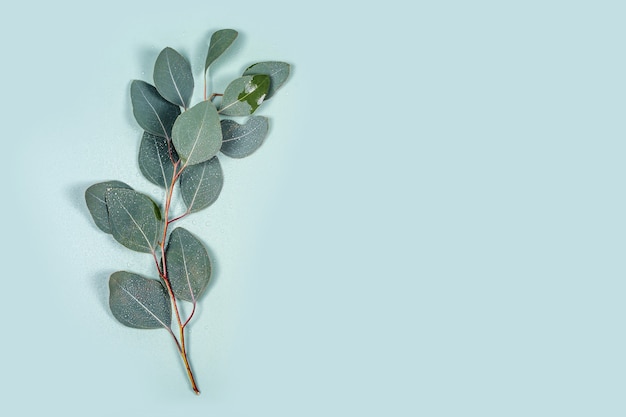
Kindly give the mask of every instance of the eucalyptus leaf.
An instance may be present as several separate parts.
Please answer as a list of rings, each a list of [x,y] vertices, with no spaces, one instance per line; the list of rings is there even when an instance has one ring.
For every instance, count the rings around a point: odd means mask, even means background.
[[[166,290],[161,282],[153,279],[149,279],[126,271],[118,271],[111,275],[109,281],[110,294],[109,299],[109,305],[112,313],[117,320],[128,327],[144,329],[170,328],[172,315],[171,302]]]
[[[89,187],[85,192],[85,198],[88,209],[97,227],[106,233],[110,234],[111,230],[106,200],[106,192],[111,189],[116,188],[133,189],[128,185],[120,181],[108,181],[95,184]]]
[[[211,64],[228,49],[238,36],[238,32],[232,29],[223,29],[217,31],[211,36],[210,43],[205,63],[205,73]]]
[[[144,131],[141,142],[139,152],[138,161],[140,169],[144,176],[151,182],[159,186],[167,189],[171,183],[173,176],[174,167],[173,162],[178,161],[178,156],[172,144],[168,145],[168,141],[166,138],[154,135]]]
[[[241,77],[231,82],[225,90],[220,110],[220,113],[227,116],[247,116],[253,113],[261,104],[264,100],[270,85],[270,76],[263,74],[251,75]]]
[[[267,134],[269,126],[268,118],[261,116],[251,116],[243,125],[228,119],[222,120],[221,123],[223,138],[221,152],[230,157],[237,158],[242,158],[250,155],[260,147],[264,140]]]
[[[185,229],[179,227],[172,231],[166,251],[167,265],[167,275],[176,298],[191,302],[196,301],[205,289],[210,280],[212,268],[210,259],[207,251],[203,244],[192,234]]]
[[[199,103],[183,113],[176,121],[172,130],[172,139],[176,150],[180,158],[188,165],[194,165],[209,160],[219,152],[222,141],[222,133],[219,121],[219,115],[213,103],[209,100]]]
[[[290,65],[284,62],[276,61],[268,61],[264,62],[260,62],[252,65],[244,71],[243,75],[250,75],[265,74],[269,76],[271,80],[269,89],[265,98],[267,100],[272,97],[277,90],[282,86],[287,79],[290,73]]]
[[[154,70],[154,81],[156,89],[163,98],[176,105],[188,108],[193,93],[194,83],[191,67],[188,61],[174,49],[168,47],[162,50],[155,63]]]
[[[223,172],[217,156],[209,160],[199,164],[189,166],[181,173],[180,180],[180,188],[182,198],[187,207],[189,212],[196,212],[209,206],[215,202],[221,191],[223,184]]]
[[[164,99],[159,93],[155,87],[143,81],[135,80],[131,84],[131,100],[133,109],[133,113],[137,122],[144,130],[157,136],[170,137],[173,124],[181,112],[179,107]]]
[[[120,243],[128,248],[136,251],[150,253],[157,247],[162,230],[163,224],[159,208],[149,197],[136,191],[120,188],[111,188],[106,193],[106,199],[112,236]]]

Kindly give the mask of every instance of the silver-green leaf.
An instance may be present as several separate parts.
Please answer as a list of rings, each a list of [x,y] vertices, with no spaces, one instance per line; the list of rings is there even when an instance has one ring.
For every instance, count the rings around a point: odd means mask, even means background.
[[[180,113],[180,108],[166,100],[160,95],[155,87],[143,81],[135,80],[131,84],[131,100],[133,109],[133,113],[137,122],[144,130],[157,136],[170,137],[173,124]]]
[[[242,158],[248,156],[257,150],[263,142],[267,134],[269,126],[268,118],[261,116],[251,116],[244,124],[240,124],[232,120],[226,119],[221,121],[223,140],[221,152],[230,157],[235,158]]]
[[[188,61],[174,49],[168,47],[162,50],[155,63],[154,70],[154,81],[156,89],[163,98],[176,105],[188,108],[193,94],[194,82],[191,67]]]
[[[189,166],[181,173],[180,180],[180,187],[182,198],[187,207],[189,212],[196,212],[209,206],[215,202],[221,191],[223,184],[223,172],[219,161],[216,156],[211,159],[199,164]]]
[[[223,29],[215,32],[211,37],[210,43],[205,63],[205,73],[211,64],[228,49],[238,36],[238,32],[232,29]]]
[[[290,73],[290,65],[284,62],[276,61],[268,61],[264,62],[260,62],[252,65],[244,71],[243,75],[250,75],[265,74],[269,76],[271,80],[269,89],[265,98],[267,100],[272,97],[277,90],[282,86],[287,79]]]
[[[219,120],[219,116],[214,104],[209,100],[199,103],[183,113],[176,121],[172,130],[172,138],[176,151],[185,164],[192,165],[200,163],[209,160],[219,152],[222,141],[222,133]]]
[[[203,244],[193,235],[185,229],[179,227],[172,231],[166,251],[167,267],[167,275],[176,298],[191,302],[195,302],[205,289],[210,280],[212,268],[210,259],[207,251]]]
[[[166,290],[161,282],[153,279],[149,279],[126,271],[119,271],[110,275],[109,286],[110,291],[109,304],[112,313],[119,322],[129,327],[143,329],[170,328],[172,312],[170,300]]]
[[[163,224],[159,208],[149,197],[136,191],[120,188],[111,188],[106,193],[106,199],[112,236],[120,243],[128,248],[136,251],[150,253],[155,249],[161,236]]]
[[[128,185],[120,181],[108,181],[95,184],[91,186],[86,190],[85,195],[86,204],[91,215],[97,227],[106,233],[111,233],[111,231],[106,200],[106,192],[113,188],[118,188],[133,189]]]
[[[138,161],[140,169],[144,176],[151,182],[163,188],[168,188],[171,183],[173,176],[174,167],[173,163],[178,160],[178,156],[171,142],[168,147],[168,139],[154,135],[144,131],[139,150]]]
[[[249,75],[241,77],[231,82],[225,90],[220,110],[220,113],[226,116],[247,116],[253,113],[261,105],[265,98],[270,85],[270,76],[263,74],[257,75]]]

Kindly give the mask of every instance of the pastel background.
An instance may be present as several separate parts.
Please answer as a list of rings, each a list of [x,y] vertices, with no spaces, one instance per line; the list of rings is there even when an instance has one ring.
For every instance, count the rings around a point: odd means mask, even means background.
[[[626,5],[620,1],[389,1],[369,3],[326,1],[140,1],[84,2],[61,0],[13,3],[2,12],[1,112],[3,154],[1,273],[0,405],[12,415],[119,416],[626,416],[626,316],[625,79]],[[185,226],[203,238],[214,256],[217,272],[190,332],[191,359],[203,395],[193,396],[171,341],[165,332],[129,330],[115,321],[107,308],[107,277],[119,268],[150,275],[150,257],[125,249],[95,228],[84,205],[83,190],[92,183],[116,178],[158,198],[160,192],[139,175],[136,158],[141,132],[132,117],[128,92],[131,79],[151,80],[152,65],[160,50],[169,45],[187,56],[199,76],[211,32],[228,27],[241,31],[237,44],[216,64],[211,79],[218,90],[254,61],[283,60],[293,64],[292,76],[282,90],[258,112],[271,118],[271,134],[258,152],[245,160],[222,159],[227,183],[216,205],[185,220]]]

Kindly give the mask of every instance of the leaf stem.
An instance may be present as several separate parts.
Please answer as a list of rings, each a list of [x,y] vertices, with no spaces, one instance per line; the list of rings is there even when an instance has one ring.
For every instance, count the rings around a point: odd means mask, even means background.
[[[197,301],[194,298],[192,310],[190,314],[187,319],[183,325],[183,328],[185,328],[188,324],[194,315],[196,310]]]
[[[185,337],[185,328],[189,321],[191,316],[183,323],[174,292],[168,277],[167,270],[166,247],[166,243],[168,227],[172,222],[184,216],[169,221],[169,212],[176,182],[187,165],[180,166],[180,161],[175,161],[172,180],[165,196],[164,219],[163,235],[160,242],[161,260],[160,266],[154,250],[153,253],[157,269],[166,287],[174,312],[179,330],[179,338],[176,337],[173,331],[169,329],[171,334],[174,339],[183,362],[193,391],[199,396],[200,392],[197,385],[190,365],[186,348]],[[195,312],[195,303],[191,314]]]
[[[192,212],[188,209],[186,212],[181,215],[174,218],[170,220],[168,220],[168,224],[171,224],[185,217],[191,213]]]

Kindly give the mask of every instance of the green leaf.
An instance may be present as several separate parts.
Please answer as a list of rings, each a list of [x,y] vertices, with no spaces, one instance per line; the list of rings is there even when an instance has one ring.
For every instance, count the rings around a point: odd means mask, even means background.
[[[170,299],[166,290],[161,282],[153,279],[149,279],[126,271],[117,271],[110,276],[109,285],[110,292],[109,303],[111,311],[116,319],[123,324],[129,327],[143,329],[170,328],[172,312]]]
[[[187,207],[190,212],[195,212],[210,206],[218,197],[221,191],[223,184],[223,173],[217,156],[211,159],[199,164],[189,166],[182,171],[180,178],[180,187],[182,198]]]
[[[213,103],[207,100],[199,103],[183,113],[176,121],[172,130],[172,138],[174,146],[180,157],[187,165],[194,165],[209,160],[219,152],[222,141],[222,134],[217,111]]]
[[[173,49],[168,47],[162,50],[155,63],[154,70],[154,81],[156,89],[163,98],[176,105],[188,108],[193,94],[194,83],[192,71],[189,62],[181,55]]]
[[[138,159],[139,166],[142,173],[148,180],[157,185],[164,188],[168,188],[171,183],[174,169],[173,162],[178,161],[178,156],[172,144],[168,145],[168,141],[166,138],[153,135],[144,131],[141,142]],[[170,157],[170,150],[173,155]]]
[[[155,87],[143,81],[135,80],[131,84],[131,101],[135,118],[139,125],[146,131],[157,136],[170,137],[173,124],[180,113],[180,108],[164,99],[158,92]]]
[[[250,155],[260,147],[264,140],[267,134],[269,125],[268,118],[261,116],[252,116],[242,125],[235,122],[236,121],[226,119],[221,121],[223,140],[221,152],[230,157],[237,158],[242,158]]]
[[[98,183],[91,186],[85,191],[85,196],[86,204],[97,227],[106,233],[111,233],[106,198],[106,192],[113,188],[118,188],[133,189],[128,185],[120,181],[108,181],[106,182]]]
[[[277,90],[282,86],[287,79],[290,73],[290,65],[284,62],[276,61],[268,61],[264,62],[260,62],[252,65],[244,71],[243,75],[249,75],[266,74],[271,78],[269,90],[264,100],[267,100],[272,97]]]
[[[120,243],[128,248],[136,251],[150,253],[157,247],[162,230],[162,224],[160,211],[156,204],[147,196],[133,190],[118,188],[111,188],[106,193],[106,199],[112,236]]]
[[[260,105],[264,100],[269,88],[270,82],[270,76],[263,74],[251,76],[250,75],[239,78],[230,83],[225,90],[220,111],[221,114],[228,116],[247,116],[253,113]]]
[[[223,29],[217,31],[212,35],[205,63],[205,73],[211,64],[228,49],[229,46],[234,42],[238,35],[237,31],[230,29]]]
[[[198,299],[206,287],[211,277],[211,262],[206,249],[202,243],[193,235],[185,229],[179,227],[172,231],[166,251],[167,267],[167,274],[176,298],[192,302]]]

